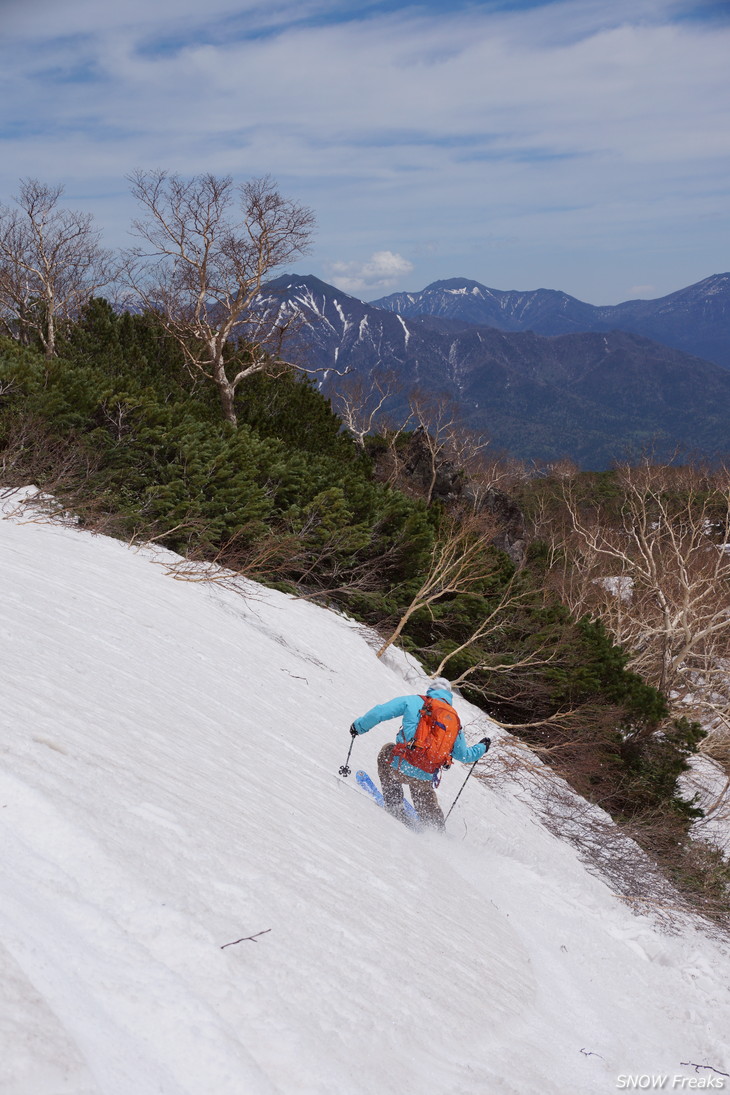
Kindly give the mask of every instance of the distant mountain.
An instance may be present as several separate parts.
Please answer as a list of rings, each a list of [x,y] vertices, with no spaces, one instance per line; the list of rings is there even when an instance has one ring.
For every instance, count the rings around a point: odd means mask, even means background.
[[[373,306],[411,318],[425,315],[496,327],[501,330],[517,332],[530,330],[545,336],[591,331],[623,330],[644,336],[730,368],[730,272],[711,276],[696,284],[656,300],[632,300],[613,306],[592,306],[559,291],[542,289],[526,292],[494,290],[468,279],[452,279],[434,282],[418,293],[396,293],[372,302]]]
[[[386,370],[398,376],[402,396],[392,409],[402,410],[412,387],[448,395],[458,403],[467,422],[491,436],[495,445],[525,459],[550,460],[569,455],[584,467],[599,468],[650,445],[660,455],[672,453],[676,446],[707,454],[730,451],[730,370],[624,331],[587,332],[548,337],[529,332],[507,332],[462,321],[424,316],[412,318],[364,303],[309,275],[278,278],[268,286],[260,306],[272,318],[297,318],[290,354],[322,370],[324,391],[333,392],[341,381],[333,370],[346,370],[369,377],[374,370]]]
[[[434,282],[418,293],[396,293],[371,302],[371,306],[394,312],[412,318],[424,315],[495,327],[501,330],[517,332],[531,330],[545,334],[560,334],[589,329],[584,326],[593,319],[594,308],[562,292],[543,289],[525,292],[494,290],[471,280],[456,278]]]

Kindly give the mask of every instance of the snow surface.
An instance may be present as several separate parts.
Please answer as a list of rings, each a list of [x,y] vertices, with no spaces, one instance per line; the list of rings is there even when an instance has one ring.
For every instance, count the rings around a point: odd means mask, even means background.
[[[679,784],[684,798],[691,802],[696,797],[696,803],[704,812],[705,816],[697,820],[693,826],[693,832],[699,838],[713,844],[724,852],[726,856],[730,856],[730,779],[717,761],[699,752],[691,757],[689,769],[680,776]]]
[[[546,829],[520,784],[469,781],[443,836],[411,834],[336,773],[348,750],[350,721],[374,703],[424,686],[416,663],[397,651],[378,662],[368,632],[342,616],[262,587],[176,580],[175,557],[16,513],[0,521],[0,568],[4,681],[0,800],[2,839],[0,1086],[1,1095],[558,1095],[598,1095],[616,1090],[622,1076],[652,1074],[713,1079],[730,1072],[729,948],[682,921],[675,935],[662,934],[648,916],[637,916],[581,863],[575,850]],[[396,728],[388,723],[355,742],[351,764],[374,773],[376,752]],[[490,729],[481,712],[457,702],[471,741]],[[448,808],[467,770],[456,764],[439,791]],[[487,774],[499,764],[499,742],[480,766]],[[700,1072],[679,1062],[713,1066]]]

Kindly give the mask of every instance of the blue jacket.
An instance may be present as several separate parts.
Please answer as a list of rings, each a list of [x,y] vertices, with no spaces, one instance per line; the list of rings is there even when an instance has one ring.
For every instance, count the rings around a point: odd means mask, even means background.
[[[398,717],[402,717],[402,725],[396,737],[397,742],[411,741],[415,735],[423,702],[420,695],[409,695],[400,697],[374,707],[361,717],[354,720],[353,725],[358,734],[364,734],[381,722]],[[465,763],[473,763],[486,753],[486,746],[480,742],[470,747],[460,729],[452,751],[453,758]],[[414,766],[405,759],[395,756],[391,765],[405,775],[424,781],[431,781],[434,776]],[[452,693],[444,689],[429,688],[426,694],[435,698],[451,703],[453,698]]]

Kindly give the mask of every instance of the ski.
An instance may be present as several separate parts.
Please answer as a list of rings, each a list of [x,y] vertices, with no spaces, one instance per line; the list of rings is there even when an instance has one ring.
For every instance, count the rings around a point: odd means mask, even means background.
[[[384,807],[384,802],[382,794],[365,771],[360,770],[356,772],[356,780],[359,786],[369,794],[379,807]],[[408,822],[417,826],[420,822],[417,812],[413,806],[408,800],[404,798],[403,803],[404,809]]]

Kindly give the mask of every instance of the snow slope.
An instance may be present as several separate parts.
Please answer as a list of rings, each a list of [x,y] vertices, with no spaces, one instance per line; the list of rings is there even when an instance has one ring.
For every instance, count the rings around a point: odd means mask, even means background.
[[[688,925],[670,936],[636,915],[581,864],[574,849],[545,830],[521,789],[469,781],[443,836],[410,834],[336,773],[349,747],[348,724],[375,702],[422,687],[423,677],[414,663],[395,650],[386,665],[375,658],[365,630],[333,612],[248,584],[245,595],[213,584],[174,580],[169,553],[144,550],[16,513],[0,520],[0,590],[3,679],[0,790],[3,892],[0,904],[0,1092],[4,1095],[588,1095],[615,1091],[627,1075],[660,1074],[728,1083],[729,949]],[[388,723],[355,742],[352,765],[374,771],[376,753],[396,727]],[[484,716],[462,701],[458,705],[471,741],[490,730]],[[448,807],[467,770],[456,765],[439,791]]]

